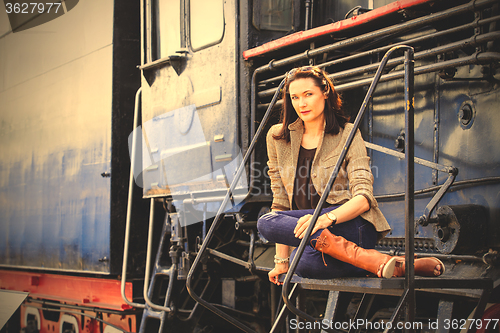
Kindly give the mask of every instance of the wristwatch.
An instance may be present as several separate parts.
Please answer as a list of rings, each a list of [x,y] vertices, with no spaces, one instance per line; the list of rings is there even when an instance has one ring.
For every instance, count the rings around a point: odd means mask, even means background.
[[[337,221],[337,217],[332,211],[326,213],[327,218],[331,220],[332,224],[335,224]]]

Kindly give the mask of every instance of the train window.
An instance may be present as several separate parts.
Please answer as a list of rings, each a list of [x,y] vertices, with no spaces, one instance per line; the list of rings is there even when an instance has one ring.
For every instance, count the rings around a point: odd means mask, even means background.
[[[254,1],[253,12],[253,24],[257,29],[262,30],[289,31],[293,29],[293,0],[261,0],[259,1]]]
[[[222,40],[224,32],[224,7],[223,0],[190,0],[190,40],[191,48],[196,51],[218,43]]]
[[[157,0],[157,5],[158,7],[156,20],[158,48],[159,58],[164,58],[177,53],[175,52],[181,49],[181,0]]]

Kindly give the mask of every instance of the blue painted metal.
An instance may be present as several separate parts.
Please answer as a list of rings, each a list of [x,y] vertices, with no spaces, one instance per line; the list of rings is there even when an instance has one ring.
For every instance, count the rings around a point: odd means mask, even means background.
[[[27,31],[4,36],[1,41],[13,54],[18,52],[28,57],[19,62],[10,57],[2,58],[3,66],[11,66],[13,72],[5,77],[6,83],[0,95],[2,133],[0,167],[0,191],[2,199],[0,206],[0,265],[28,267],[46,269],[109,272],[109,262],[101,259],[110,257],[110,178],[101,176],[111,172],[111,132],[112,56],[112,30],[103,28],[108,20],[112,20],[113,4],[94,6],[81,3],[68,15]],[[82,16],[99,9],[102,28],[101,37],[89,45],[89,49],[71,50],[72,44],[64,41],[65,33],[78,31],[79,25],[67,17],[71,15]],[[36,59],[50,61],[46,68],[38,68]],[[47,29],[52,29],[54,34],[42,34]],[[64,40],[53,43],[55,35]],[[86,26],[88,22],[82,21],[80,27]],[[37,51],[28,52],[28,46]]]
[[[136,62],[137,55],[123,61],[115,54],[138,46],[138,42],[126,44],[122,42],[133,35],[127,35],[134,26],[133,20],[127,19],[125,30],[122,16],[131,15],[116,11],[112,3],[88,3],[82,2],[67,14],[45,24],[22,32],[0,34],[0,64],[2,79],[0,90],[0,130],[2,138],[0,142],[0,266],[63,271],[72,271],[107,274],[113,271],[113,259],[119,263],[121,250],[116,252],[116,238],[123,238],[120,231],[122,222],[117,223],[123,213],[122,202],[117,184],[128,171],[128,163],[120,170],[120,161],[127,161],[126,135],[119,133],[124,122],[130,126],[126,112],[128,92],[139,85],[138,75],[130,75],[137,70],[133,66],[119,67],[129,61]]]
[[[435,97],[440,99],[439,147],[433,147],[433,113],[437,112],[433,103],[432,89],[427,89],[436,79],[430,75],[416,76],[416,106],[415,138],[416,146],[415,156],[429,160],[433,160],[434,149],[438,149],[439,164],[457,167],[459,171],[456,181],[463,181],[486,177],[497,177],[500,173],[500,155],[498,149],[498,136],[492,127],[500,121],[498,114],[495,110],[499,99],[498,91],[485,87],[486,83],[463,81],[446,82],[439,79],[440,93]],[[400,113],[403,106],[391,103],[404,93],[394,83],[381,84],[374,101],[374,142],[390,148],[402,127]],[[490,225],[492,233],[489,237],[489,244],[497,244],[498,227],[492,223],[499,218],[496,207],[500,205],[496,194],[500,191],[500,184],[486,184],[481,186],[473,186],[451,191],[444,196],[439,205],[477,204],[490,209]],[[401,160],[374,151],[372,165],[375,178],[374,189],[376,195],[403,192],[404,169]],[[391,236],[401,238],[404,234],[400,205],[401,201],[384,201],[379,203],[393,229]],[[459,125],[458,114],[464,103],[469,103],[477,110],[481,110],[471,127],[466,130]],[[416,191],[433,186],[432,169],[422,166],[415,166]],[[419,217],[430,199],[429,195],[415,197],[415,218]],[[482,66],[459,67],[456,76],[478,76]],[[432,238],[432,228],[420,228],[418,237]],[[438,183],[443,184],[448,174],[439,172]],[[472,89],[479,92],[480,86],[486,92],[471,94]]]

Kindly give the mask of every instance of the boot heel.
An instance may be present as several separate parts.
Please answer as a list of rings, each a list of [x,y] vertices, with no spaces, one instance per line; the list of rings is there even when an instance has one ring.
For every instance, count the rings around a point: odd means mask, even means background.
[[[397,262],[396,257],[392,257],[390,260],[385,263],[382,269],[381,276],[382,277],[386,278],[390,278],[393,276],[395,268],[396,262]]]

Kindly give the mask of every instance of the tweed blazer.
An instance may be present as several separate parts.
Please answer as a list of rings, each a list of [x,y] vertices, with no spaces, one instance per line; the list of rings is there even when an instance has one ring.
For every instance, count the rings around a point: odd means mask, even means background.
[[[373,195],[373,176],[371,171],[364,141],[358,129],[334,184],[326,200],[330,204],[342,204],[357,195],[364,195],[368,200],[371,208],[360,216],[372,223],[381,237],[385,236],[390,230],[390,226],[381,212]],[[296,173],[299,152],[304,131],[303,122],[299,119],[293,123],[289,125],[290,135],[290,142],[274,139],[273,135],[279,134],[282,124],[272,126],[267,135],[268,165],[269,169],[268,174],[271,180],[271,187],[273,194],[273,207],[285,210],[290,210],[292,206],[294,181]],[[348,122],[337,135],[325,134],[321,137],[311,166],[311,180],[318,194],[322,195],[345,143],[354,125]]]

